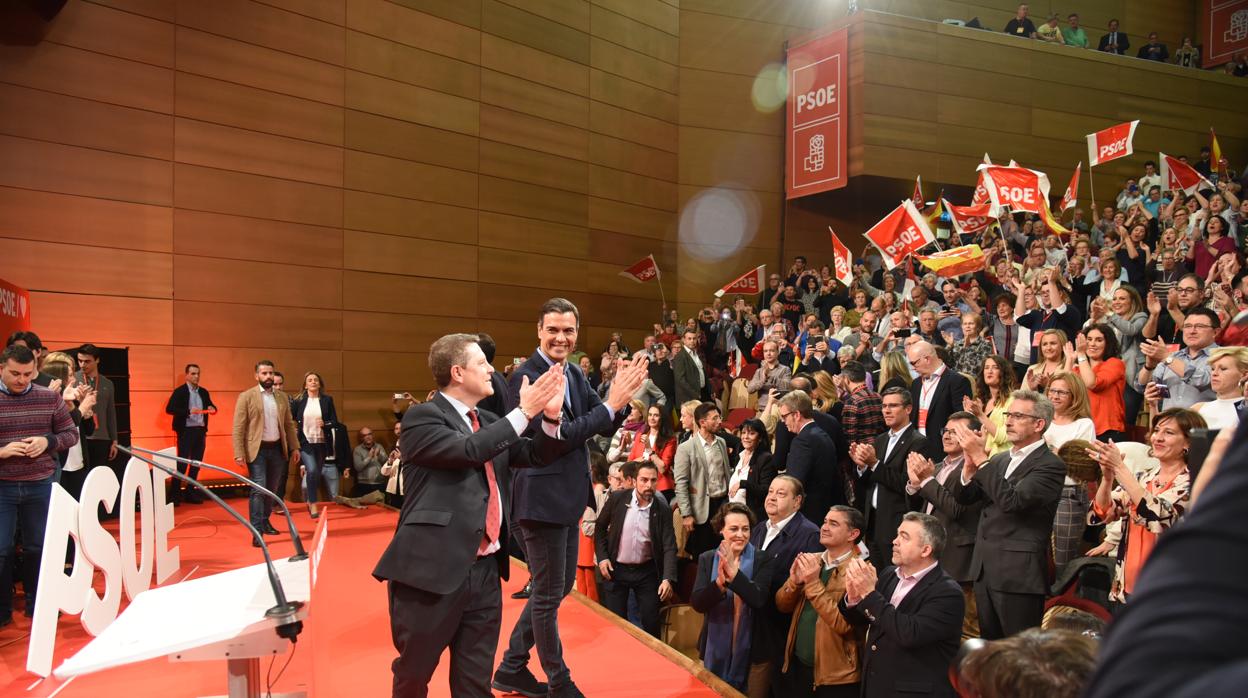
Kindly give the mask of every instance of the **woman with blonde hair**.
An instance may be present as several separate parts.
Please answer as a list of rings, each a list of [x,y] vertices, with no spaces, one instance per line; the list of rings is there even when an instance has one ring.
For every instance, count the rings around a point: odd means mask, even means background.
[[[1044,434],[1045,443],[1055,454],[1064,444],[1077,440],[1089,442],[1096,440],[1096,428],[1091,418],[1090,402],[1085,384],[1078,374],[1070,372],[1060,372],[1051,377],[1045,394],[1054,405],[1054,417]],[[1079,548],[1087,521],[1089,502],[1087,488],[1067,474],[1060,496],[1054,522],[1054,561],[1058,568],[1079,556]]]
[[[1204,418],[1210,429],[1235,429],[1240,421],[1239,412],[1244,400],[1244,386],[1248,378],[1248,347],[1238,346],[1217,348],[1211,353],[1209,361],[1210,379],[1210,386],[1217,396],[1214,400],[1195,404],[1190,407]]]
[[[1065,346],[1069,340],[1065,332],[1059,329],[1050,329],[1042,332],[1039,341],[1039,361],[1031,366],[1022,379],[1021,388],[1043,393],[1047,390],[1049,380],[1058,373],[1066,371],[1066,364],[1064,350]]]
[[[826,413],[837,401],[838,393],[833,375],[825,371],[818,371],[813,374],[815,385],[813,400],[815,409]]]
[[[880,366],[880,383],[881,387],[879,391],[881,394],[890,387],[902,387],[908,390],[913,380],[909,366],[904,355],[901,351],[890,351],[883,355]]]

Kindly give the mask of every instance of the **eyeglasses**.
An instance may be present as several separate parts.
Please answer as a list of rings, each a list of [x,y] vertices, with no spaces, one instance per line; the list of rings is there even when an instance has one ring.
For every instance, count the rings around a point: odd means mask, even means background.
[[[1183,330],[1210,329],[1212,329],[1212,325],[1202,324],[1184,324],[1182,327]]]
[[[1038,419],[1037,416],[1025,413],[1015,412],[1006,412],[1004,416],[1008,420]]]
[[[1056,389],[1050,389],[1045,393],[1048,395],[1062,397],[1068,397],[1072,395],[1071,391]]]
[[[787,412],[783,412],[777,413],[781,421],[785,421],[796,413],[795,411],[791,411]]]
[[[1199,289],[1194,287],[1176,287],[1176,291],[1180,293],[1195,293],[1199,292]]]
[[[900,409],[903,407],[903,403],[898,402],[896,403],[881,403],[882,409]]]

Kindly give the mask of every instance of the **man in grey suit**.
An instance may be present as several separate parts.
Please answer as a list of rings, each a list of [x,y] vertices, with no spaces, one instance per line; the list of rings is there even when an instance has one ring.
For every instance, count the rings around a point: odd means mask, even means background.
[[[1053,419],[1054,407],[1047,397],[1030,390],[1015,390],[1011,410],[1006,415],[1006,432],[1012,448],[988,459],[983,438],[964,425],[954,425],[955,433],[965,452],[962,474],[954,484],[954,496],[964,505],[984,502],[971,567],[982,637],[989,640],[1007,637],[1041,623],[1046,589],[1047,554],[1056,510],[1066,471],[1065,464],[1049,449],[1041,437]]]
[[[697,332],[689,330],[682,334],[682,344],[680,352],[674,355],[672,359],[672,366],[675,379],[676,405],[680,406],[689,401],[702,399],[703,391],[706,381],[706,376],[702,362],[697,353]]]
[[[978,433],[982,427],[981,421],[969,412],[959,411],[949,416],[940,436],[946,456],[938,466],[920,453],[910,453],[907,463],[908,479],[906,493],[921,497],[920,511],[932,515],[945,527],[947,535],[946,544],[940,559],[942,568],[962,587],[966,603],[962,637],[966,639],[979,637],[979,628],[971,567],[979,518],[983,508],[983,502],[965,506],[956,500],[952,492],[953,484],[961,475],[965,454],[954,432],[954,424],[961,424]]]
[[[724,439],[716,434],[721,421],[719,409],[714,403],[704,402],[695,409],[694,417],[699,430],[677,448],[674,464],[675,497],[683,518],[683,525],[688,536],[685,549],[695,561],[702,553],[717,547],[720,538],[710,525],[710,520],[728,499],[728,478],[733,468]]]

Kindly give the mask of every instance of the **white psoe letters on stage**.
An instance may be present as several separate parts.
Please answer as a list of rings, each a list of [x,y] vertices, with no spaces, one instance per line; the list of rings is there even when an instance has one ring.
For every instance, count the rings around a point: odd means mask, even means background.
[[[131,457],[120,484],[110,467],[93,468],[86,477],[79,502],[57,483],[53,485],[43,549],[27,659],[27,671],[46,677],[51,673],[59,612],[78,615],[85,630],[95,637],[118,616],[123,586],[129,600],[150,587],[154,566],[158,585],[166,580],[180,568],[180,549],[168,547],[168,535],[174,526],[174,505],[165,501],[165,484],[171,476]],[[119,541],[106,531],[97,517],[101,505],[111,512],[120,488]],[[66,574],[64,567],[70,537],[75,541],[72,573]],[[105,581],[103,595],[97,594],[91,585],[95,569],[101,572]],[[162,465],[174,468],[175,462],[157,456]],[[136,542],[136,516],[141,534]],[[139,513],[134,510],[137,497]],[[164,451],[172,455],[174,448]]]

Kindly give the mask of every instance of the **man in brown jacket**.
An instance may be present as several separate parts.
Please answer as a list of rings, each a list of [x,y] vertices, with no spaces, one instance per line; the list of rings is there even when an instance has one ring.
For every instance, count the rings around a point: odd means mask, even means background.
[[[281,496],[288,466],[293,466],[299,457],[298,436],[287,399],[284,394],[274,389],[274,364],[266,359],[256,363],[255,374],[257,386],[240,393],[235,407],[232,436],[235,464],[246,468],[249,478]],[[279,532],[269,522],[273,502],[258,491],[252,491],[249,498],[249,522],[263,534],[275,535]],[[253,547],[260,547],[260,540],[252,540]]]
[[[820,530],[820,542],[824,547],[824,553],[801,553],[794,561],[789,578],[776,594],[777,609],[792,615],[784,659],[783,673],[777,683],[776,695],[819,698],[858,698],[860,687],[860,634],[841,614],[837,604],[845,594],[845,564],[858,554],[858,541],[865,526],[863,515],[858,509],[837,504],[827,512]]]

